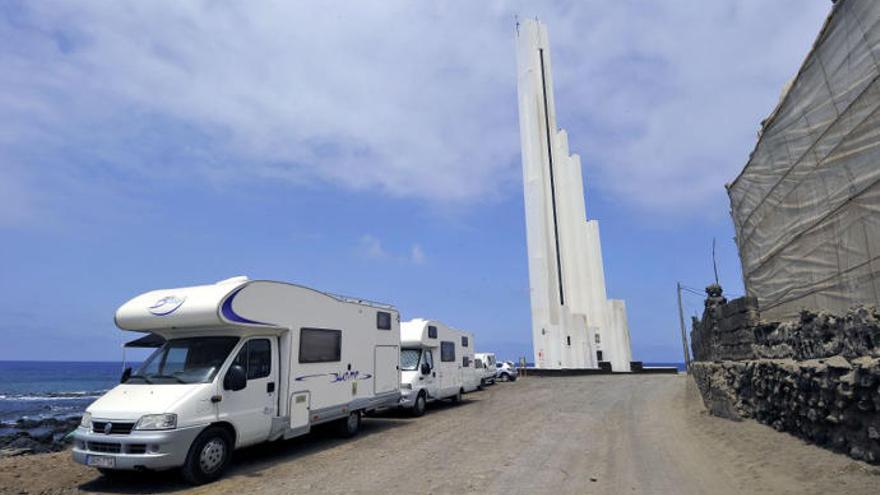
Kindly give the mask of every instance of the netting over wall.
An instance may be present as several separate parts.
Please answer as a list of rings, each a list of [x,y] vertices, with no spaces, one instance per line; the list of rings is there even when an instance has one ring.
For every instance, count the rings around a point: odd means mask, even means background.
[[[761,136],[743,172],[728,188],[747,293],[758,298],[762,318],[782,321],[796,315],[802,308],[827,309],[842,315],[852,304],[880,304],[880,138],[880,0],[841,0],[836,3],[813,48],[777,109],[765,122]]]

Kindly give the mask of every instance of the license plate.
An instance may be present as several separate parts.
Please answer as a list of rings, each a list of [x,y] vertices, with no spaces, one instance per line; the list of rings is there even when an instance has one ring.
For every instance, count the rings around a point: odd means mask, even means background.
[[[115,468],[115,458],[108,456],[93,455],[89,455],[87,458],[87,465],[96,467],[107,468]]]

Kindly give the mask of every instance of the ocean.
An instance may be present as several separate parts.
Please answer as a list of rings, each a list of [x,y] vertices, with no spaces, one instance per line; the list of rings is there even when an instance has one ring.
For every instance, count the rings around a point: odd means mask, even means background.
[[[50,418],[62,419],[81,415],[88,405],[120,381],[122,363],[116,362],[0,361],[0,429],[8,428],[19,419],[40,420]]]
[[[68,362],[46,361],[0,361],[0,430],[8,428],[19,419],[40,420],[50,418],[62,419],[81,415],[86,407],[106,391],[118,384],[121,373],[122,364],[118,362]],[[683,363],[645,363],[646,366],[665,366],[676,367],[681,371],[685,370]],[[138,363],[127,363],[136,367]]]
[[[657,362],[645,362],[642,364],[646,367],[667,367],[676,368],[680,372],[685,372],[686,368],[685,363],[681,362],[667,362],[663,363]]]

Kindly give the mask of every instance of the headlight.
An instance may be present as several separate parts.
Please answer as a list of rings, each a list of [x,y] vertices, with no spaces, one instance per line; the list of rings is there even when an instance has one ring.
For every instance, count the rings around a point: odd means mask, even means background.
[[[81,420],[80,426],[84,428],[90,429],[91,427],[91,415],[89,412],[85,412],[82,417]]]
[[[175,429],[177,425],[177,414],[156,414],[154,415],[145,415],[141,417],[135,426],[134,430],[166,430]]]

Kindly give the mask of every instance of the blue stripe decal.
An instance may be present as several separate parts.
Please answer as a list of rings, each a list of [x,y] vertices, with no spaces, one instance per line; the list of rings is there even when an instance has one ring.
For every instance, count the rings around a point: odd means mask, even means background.
[[[326,373],[307,375],[300,376],[295,378],[295,381],[304,381],[312,378],[328,376],[331,384],[333,383],[357,380],[370,380],[374,375],[366,373],[362,374],[358,371],[347,371],[342,373]]]
[[[264,325],[268,325],[268,324],[261,322],[250,320],[242,317],[233,311],[232,302],[235,297],[244,287],[244,286],[235,290],[224,302],[221,307],[221,313],[224,318],[232,322],[249,324]]]

